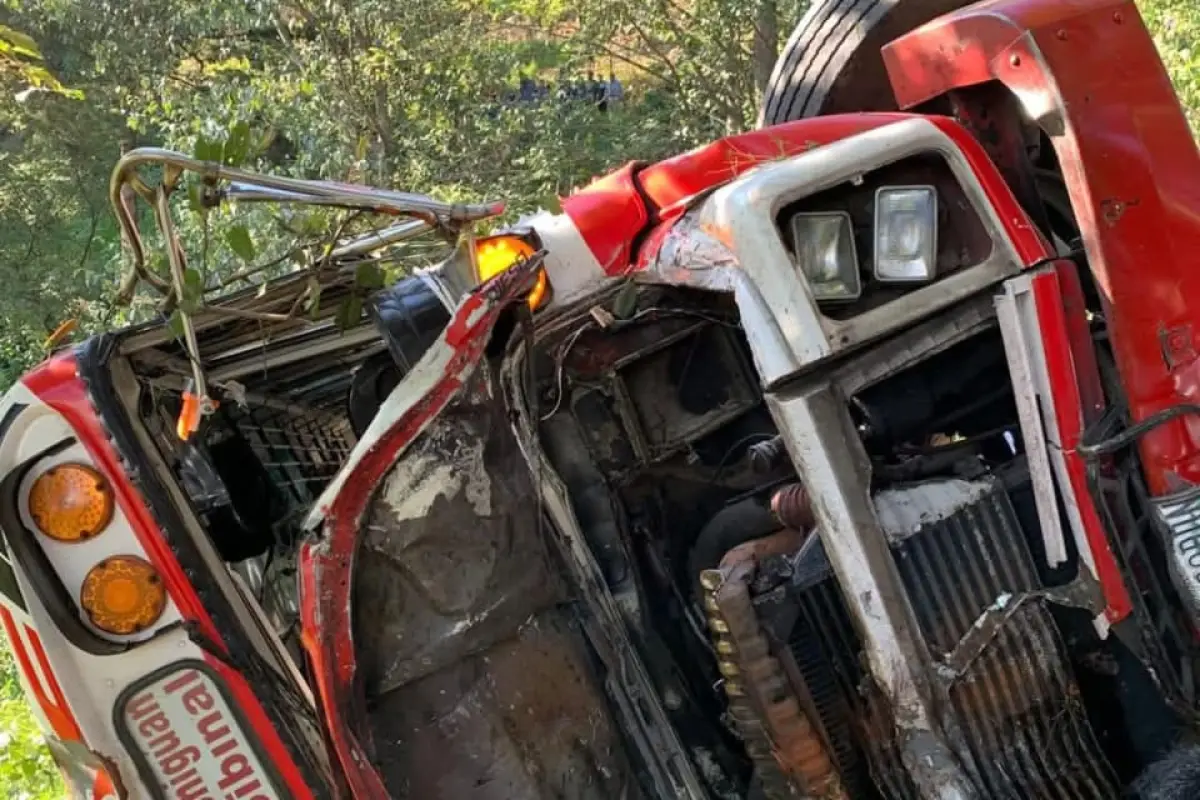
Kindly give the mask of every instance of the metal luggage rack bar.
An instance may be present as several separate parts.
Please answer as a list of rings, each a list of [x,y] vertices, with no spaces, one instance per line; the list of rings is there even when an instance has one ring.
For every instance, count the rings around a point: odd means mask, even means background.
[[[213,208],[230,201],[279,203],[337,207],[382,215],[397,220],[380,230],[344,239],[341,230],[333,232],[330,247],[319,261],[321,266],[362,257],[373,251],[435,230],[453,240],[472,223],[504,213],[504,202],[469,204],[444,203],[427,196],[353,184],[298,179],[261,174],[191,157],[161,148],[136,148],[123,156],[113,171],[108,193],[132,261],[116,299],[127,305],[141,283],[151,287],[163,296],[161,307],[164,311],[178,310],[183,343],[189,357],[194,385],[188,393],[195,397],[201,416],[211,414],[215,405],[210,398],[193,317],[182,308],[186,283],[187,259],[177,233],[171,207],[172,195],[182,186],[184,175],[191,172],[200,179],[199,203],[202,208]],[[166,247],[170,278],[165,279],[147,268],[145,245],[137,224],[136,203],[138,197],[150,206]],[[205,305],[210,312],[270,322],[286,322],[292,318],[303,297],[298,297],[289,314],[264,314],[239,308]],[[152,167],[160,169],[157,181],[145,178],[142,170]]]

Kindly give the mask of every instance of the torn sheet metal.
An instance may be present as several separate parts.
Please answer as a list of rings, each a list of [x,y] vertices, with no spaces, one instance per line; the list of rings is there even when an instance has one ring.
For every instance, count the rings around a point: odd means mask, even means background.
[[[310,660],[330,739],[355,799],[382,800],[390,796],[379,774],[370,764],[371,743],[357,670],[351,615],[352,573],[364,513],[384,478],[402,452],[458,394],[479,363],[500,313],[530,285],[541,260],[536,258],[515,266],[464,298],[438,342],[391,395],[339,474],[322,498],[310,523],[317,525],[324,516],[323,537],[302,545],[299,562],[302,640]]]

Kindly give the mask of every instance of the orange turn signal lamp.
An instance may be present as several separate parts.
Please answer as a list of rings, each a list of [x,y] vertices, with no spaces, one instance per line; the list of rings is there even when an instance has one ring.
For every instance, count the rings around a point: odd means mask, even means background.
[[[162,581],[154,567],[140,558],[133,556],[114,556],[100,562],[87,573],[81,590],[80,605],[97,628],[110,634],[127,635],[138,633],[152,626],[163,614],[166,604],[166,592]]]
[[[30,489],[28,504],[30,515],[37,528],[47,537],[61,543],[75,543],[87,541],[103,533],[113,520],[115,509],[114,495],[110,485],[103,475],[93,467],[78,463],[64,463],[53,466],[35,479]],[[129,555],[107,557],[98,563],[87,573],[80,591],[79,605],[97,629],[113,635],[131,635],[145,630],[157,622],[165,610],[167,597],[163,581],[153,566],[140,557]]]
[[[29,501],[30,515],[40,531],[53,540],[66,543],[85,541],[101,533],[111,522],[114,511],[113,493],[106,479],[94,468],[80,464],[68,463],[52,467],[35,480],[30,490]]]
[[[499,235],[481,239],[476,242],[476,264],[479,282],[485,282],[535,255],[536,251],[533,245],[521,237],[513,235]],[[531,310],[537,310],[548,300],[550,288],[546,272],[543,266],[538,271],[536,282],[526,299]]]

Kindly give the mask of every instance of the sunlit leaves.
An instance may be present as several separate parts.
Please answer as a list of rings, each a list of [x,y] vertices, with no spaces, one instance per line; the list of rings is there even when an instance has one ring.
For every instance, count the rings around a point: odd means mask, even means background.
[[[363,311],[363,299],[357,294],[352,294],[344,299],[339,305],[334,318],[335,324],[339,330],[345,331],[358,325],[361,320]]]
[[[224,145],[223,141],[210,139],[202,135],[196,138],[193,150],[193,157],[201,161],[221,163],[223,159]]]
[[[7,26],[0,25],[0,54],[10,57],[19,58],[35,61],[42,61],[43,57],[39,48],[32,38]]]
[[[58,800],[66,795],[65,787],[49,753],[43,743],[43,735],[28,705],[17,677],[16,666],[7,641],[0,635],[0,796],[25,800]]]
[[[185,269],[181,296],[179,298],[179,307],[184,313],[193,314],[199,310],[203,302],[204,288],[203,278],[196,269]]]
[[[253,136],[250,125],[244,120],[239,119],[232,122],[223,137],[213,137],[200,133],[195,138],[191,154],[198,160],[224,164],[228,166],[241,166],[251,154]],[[260,133],[260,142],[269,147],[270,139],[264,140]],[[169,107],[164,104],[159,108],[165,113]]]
[[[369,292],[382,288],[384,284],[383,272],[376,262],[366,261],[357,265],[355,273],[355,288],[363,292]]]
[[[255,257],[255,248],[249,230],[243,225],[236,225],[229,228],[226,232],[226,240],[231,250],[245,262],[250,263]]]
[[[29,36],[8,26],[0,25],[0,77],[10,79],[25,88],[16,93],[16,98],[23,101],[29,97],[30,93],[37,91],[47,91],[75,99],[83,99],[83,93],[77,89],[68,89],[45,65],[42,53],[36,42]]]
[[[249,124],[239,119],[231,126],[223,147],[223,157],[224,163],[230,166],[241,166],[249,154],[251,137]]]
[[[1147,24],[1153,32],[1161,54],[1194,131],[1200,130],[1200,6],[1192,0],[1145,0],[1138,4]]]
[[[314,276],[310,276],[307,281],[304,305],[304,309],[311,316],[315,316],[320,313],[322,288],[320,281]]]
[[[172,312],[167,321],[167,328],[176,339],[182,339],[185,332],[183,318],[183,313],[179,308]]]

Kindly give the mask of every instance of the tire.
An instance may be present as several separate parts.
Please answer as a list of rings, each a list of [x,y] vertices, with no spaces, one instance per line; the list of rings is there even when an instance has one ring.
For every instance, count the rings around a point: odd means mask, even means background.
[[[830,113],[896,110],[896,104],[879,50],[890,41],[946,13],[969,5],[975,0],[814,0],[787,41],[776,63],[764,97],[759,117],[759,127]]]

